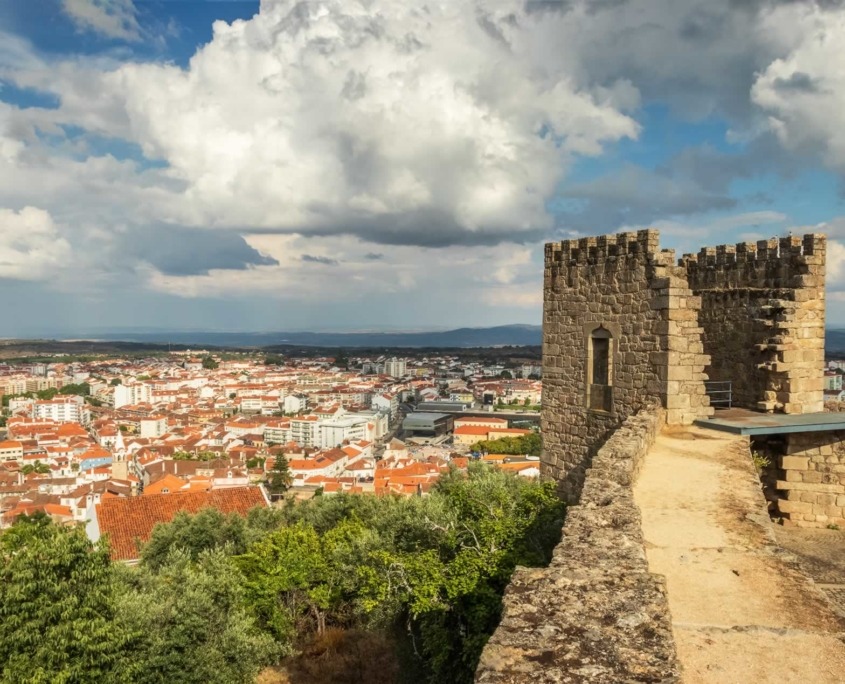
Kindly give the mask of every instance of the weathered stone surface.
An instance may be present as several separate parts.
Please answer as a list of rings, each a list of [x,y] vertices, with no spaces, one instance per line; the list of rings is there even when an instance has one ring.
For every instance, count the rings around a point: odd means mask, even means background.
[[[561,491],[569,501],[576,501],[594,453],[625,420],[655,398],[666,408],[668,423],[690,424],[694,419],[712,414],[703,384],[705,365],[711,361],[702,344],[697,312],[701,304],[688,285],[685,270],[675,265],[672,251],[659,251],[657,230],[645,230],[637,232],[567,241],[546,245],[544,296],[544,387],[542,424],[545,449],[542,465],[544,474],[561,482]],[[610,394],[609,410],[596,410],[590,401],[590,334],[600,327],[611,335],[610,377],[606,391]]]
[[[777,509],[784,522],[796,527],[825,527],[829,525],[845,526],[845,436],[845,432],[819,432],[797,433],[785,436],[785,450],[789,455],[778,456],[776,466],[781,477],[774,483],[778,491]]]
[[[822,409],[823,384],[825,237],[815,234],[701,249],[699,255],[685,255],[676,265],[673,250],[660,250],[657,230],[640,231],[546,244],[544,291],[543,475],[556,479],[568,501],[580,504],[570,508],[561,540],[547,569],[519,569],[505,593],[503,620],[484,651],[477,672],[477,682],[678,682],[679,674],[663,581],[648,571],[639,512],[631,494],[640,463],[663,423],[686,425],[713,412],[703,383],[706,379],[732,381],[734,405],[788,413],[809,413]],[[773,480],[783,497],[781,514],[792,524],[824,525],[844,514],[840,495],[845,494],[845,460],[840,456],[841,434],[829,441],[813,436],[784,444]]]
[[[547,569],[518,569],[505,594],[502,622],[484,650],[475,678],[480,684],[534,682],[615,684],[619,682],[678,682],[679,675],[663,578],[648,572],[639,512],[633,500],[632,487],[641,462],[665,420],[665,411],[655,404],[627,420],[598,452],[587,474],[579,505],[569,509],[561,540]]]
[[[732,381],[734,406],[790,413],[810,413],[823,410],[824,320],[825,315],[824,288],[826,241],[824,235],[810,234],[772,240],[702,249],[698,255],[684,255],[680,262],[686,271],[690,288],[702,301],[698,319],[704,331],[702,338],[705,353],[712,357],[706,369],[711,381]]]

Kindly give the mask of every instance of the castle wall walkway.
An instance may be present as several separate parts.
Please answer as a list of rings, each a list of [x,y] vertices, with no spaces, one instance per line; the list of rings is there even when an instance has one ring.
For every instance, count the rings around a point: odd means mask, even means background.
[[[832,684],[841,682],[845,668],[844,623],[831,609],[821,592],[792,564],[776,544],[746,437],[695,428],[665,428],[648,452],[634,490],[635,501],[640,510],[649,571],[665,576],[674,640],[685,684],[758,681],[762,682]]]

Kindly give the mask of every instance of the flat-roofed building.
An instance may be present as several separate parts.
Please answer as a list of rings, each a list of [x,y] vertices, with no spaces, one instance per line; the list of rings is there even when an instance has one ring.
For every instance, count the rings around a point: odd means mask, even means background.
[[[0,441],[0,462],[19,460],[23,458],[23,444],[19,441],[9,440],[7,441]]]
[[[412,437],[438,437],[451,432],[454,427],[454,416],[442,413],[420,412],[415,412],[408,415],[403,421],[402,428],[406,435]]]

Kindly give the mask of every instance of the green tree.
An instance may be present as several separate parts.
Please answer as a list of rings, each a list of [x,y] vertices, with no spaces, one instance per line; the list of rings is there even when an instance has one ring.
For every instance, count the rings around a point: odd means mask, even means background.
[[[226,515],[214,508],[207,508],[194,515],[183,512],[178,513],[169,524],[157,524],[154,528],[149,541],[141,549],[141,560],[144,565],[156,571],[163,566],[174,549],[179,549],[187,553],[194,561],[205,551],[226,548],[231,553],[239,554],[245,551],[250,540],[245,519],[236,513]]]
[[[81,527],[67,528],[55,525],[44,514],[31,517],[23,516],[8,530],[0,536],[0,682],[42,684],[128,681],[121,675],[122,655],[127,640],[125,632],[115,625],[114,593],[115,578],[106,547],[89,541]]]
[[[291,643],[298,633],[310,631],[323,634],[330,623],[348,626],[354,621],[360,596],[360,581],[369,558],[383,546],[377,532],[354,520],[344,520],[321,535],[313,527],[301,522],[281,529],[251,547],[250,551],[236,560],[246,579],[247,600],[262,625],[283,643]]]
[[[36,460],[34,464],[27,464],[22,467],[21,471],[24,475],[28,475],[33,473],[42,474],[46,474],[51,472],[49,465]]]
[[[508,370],[504,370],[500,372],[499,377],[505,379],[512,379],[513,377],[512,373]]]
[[[270,354],[264,357],[264,365],[284,365],[284,360],[282,356],[277,354]]]
[[[481,452],[512,455],[530,455],[537,456],[541,455],[542,449],[542,441],[541,437],[537,432],[517,437],[506,437],[494,440],[484,441],[480,441],[472,446],[472,450]]]
[[[284,495],[291,486],[293,480],[288,461],[284,454],[279,454],[275,459],[272,469],[268,472],[267,489],[273,499]]]
[[[370,575],[363,599],[367,607],[399,603],[398,615],[410,620],[410,632],[419,640],[430,682],[471,682],[476,664],[484,645],[499,621],[502,594],[516,565],[547,564],[551,550],[559,538],[563,515],[563,504],[555,495],[553,484],[530,482],[480,463],[474,463],[467,476],[455,470],[441,478],[424,518],[439,538],[436,548],[374,554],[380,563]]]
[[[251,458],[246,461],[246,467],[249,469],[253,469],[259,467],[263,468],[266,458],[256,456]]]
[[[212,356],[208,355],[203,358],[202,363],[202,368],[209,370],[214,370],[218,368],[219,364]]]
[[[125,589],[118,598],[118,624],[120,631],[133,637],[126,657],[132,682],[136,684],[166,684],[173,681],[182,684],[245,684],[253,682],[261,668],[277,659],[283,652],[270,636],[261,632],[244,606],[242,585],[243,579],[229,557],[220,550],[202,552],[195,561],[188,551],[174,547],[155,572],[146,566],[125,571]]]
[[[90,395],[90,385],[87,383],[81,383],[77,384],[71,384],[65,385],[57,391],[62,395],[73,395],[86,396]]]

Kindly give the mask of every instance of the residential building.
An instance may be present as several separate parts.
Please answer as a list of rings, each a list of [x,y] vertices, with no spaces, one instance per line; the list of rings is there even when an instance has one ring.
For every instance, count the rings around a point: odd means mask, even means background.
[[[395,378],[400,378],[405,376],[407,372],[407,363],[405,360],[394,357],[385,363],[385,374]]]
[[[8,440],[6,441],[0,441],[0,462],[15,461],[23,459],[23,447],[22,442],[13,440]]]
[[[117,409],[127,405],[133,405],[143,403],[152,403],[153,399],[152,394],[152,387],[144,383],[136,383],[127,385],[120,384],[114,387],[114,408]]]
[[[140,427],[139,433],[141,438],[158,438],[168,432],[168,420],[166,416],[160,416],[156,415],[139,419]]]
[[[76,423],[87,424],[89,415],[85,407],[83,398],[78,396],[67,396],[45,401],[37,401],[33,404],[32,417],[36,419],[46,419],[55,421],[59,423],[75,422]]]

